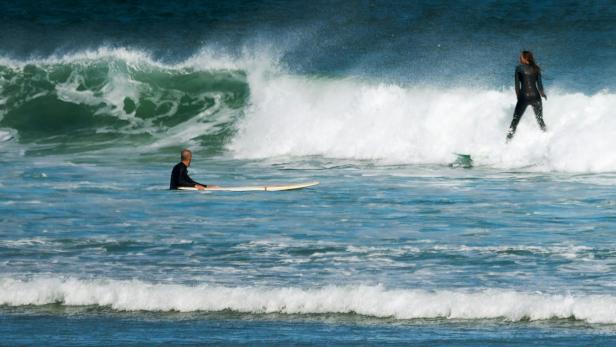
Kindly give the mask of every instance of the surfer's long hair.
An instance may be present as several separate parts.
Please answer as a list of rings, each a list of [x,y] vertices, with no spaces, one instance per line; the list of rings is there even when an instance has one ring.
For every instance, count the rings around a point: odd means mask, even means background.
[[[520,61],[522,64],[526,64],[531,66],[538,74],[541,70],[540,68],[536,63],[534,57],[531,51],[527,51],[525,50],[521,52],[520,57]]]

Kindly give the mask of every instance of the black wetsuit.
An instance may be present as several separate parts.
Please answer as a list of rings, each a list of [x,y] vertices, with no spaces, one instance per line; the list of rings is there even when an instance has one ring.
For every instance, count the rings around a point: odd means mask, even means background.
[[[195,185],[201,185],[205,187],[207,185],[196,182],[189,177],[187,167],[183,162],[181,162],[174,166],[171,174],[170,183],[170,189],[178,189],[178,187],[195,187]]]
[[[517,102],[507,137],[508,140],[512,138],[516,130],[518,124],[527,107],[532,105],[536,118],[541,130],[546,131],[546,126],[543,120],[541,97],[545,95],[543,88],[540,71],[536,68],[529,65],[521,64],[516,67],[515,74],[515,89],[517,97]]]

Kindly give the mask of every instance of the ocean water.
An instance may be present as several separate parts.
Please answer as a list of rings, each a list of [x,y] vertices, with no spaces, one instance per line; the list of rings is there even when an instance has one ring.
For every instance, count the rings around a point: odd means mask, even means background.
[[[280,1],[172,2],[25,2],[0,4],[0,199],[0,345],[169,345],[180,344],[307,345],[613,345],[616,338],[616,136],[616,87],[615,4],[608,1],[570,2],[490,1],[292,2]],[[542,69],[548,100],[543,103],[548,132],[542,134],[528,109],[511,144],[504,141],[515,103],[513,72],[521,49],[532,49]],[[319,181],[321,185],[299,191],[234,193],[168,191],[169,174],[184,146],[193,149],[192,178],[209,184],[240,185]],[[471,153],[475,167],[468,169],[454,166],[455,153]]]

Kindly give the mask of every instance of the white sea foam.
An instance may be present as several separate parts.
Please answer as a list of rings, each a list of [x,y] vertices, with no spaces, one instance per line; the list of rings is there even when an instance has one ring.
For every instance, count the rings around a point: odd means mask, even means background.
[[[310,289],[291,287],[281,288],[249,287],[191,286],[176,284],[152,284],[138,281],[88,280],[50,278],[39,278],[25,281],[4,277],[0,282],[0,304],[12,306],[58,303],[65,305],[89,305],[106,306],[116,310],[127,311],[143,310],[148,311],[215,311],[230,310],[239,312],[262,313],[309,314],[330,313],[351,313],[377,317],[392,317],[398,319],[431,318],[464,319],[505,319],[513,321],[575,318],[592,323],[616,323],[616,297],[609,295],[590,295],[550,294],[499,289],[455,290],[387,289],[381,286],[331,286]]]
[[[454,152],[472,154],[476,164],[502,168],[517,168],[531,166],[540,171],[549,170],[583,172],[616,171],[616,153],[612,150],[616,145],[616,119],[611,112],[616,106],[616,94],[602,92],[592,95],[551,91],[549,100],[544,103],[544,115],[549,131],[544,134],[539,131],[530,107],[520,123],[516,137],[509,145],[505,145],[505,136],[515,103],[513,90],[439,89],[427,87],[406,87],[353,80],[325,80],[286,75],[263,78],[250,77],[252,106],[247,110],[247,115],[238,126],[239,132],[228,147],[236,158],[318,155],[336,158],[371,159],[394,163],[448,164],[454,160]]]

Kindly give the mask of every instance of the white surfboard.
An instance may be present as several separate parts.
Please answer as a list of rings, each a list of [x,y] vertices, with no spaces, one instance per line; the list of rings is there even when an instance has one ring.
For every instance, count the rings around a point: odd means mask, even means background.
[[[204,191],[221,191],[238,192],[261,191],[281,191],[301,189],[318,185],[320,183],[314,180],[313,182],[299,183],[285,184],[281,184],[262,186],[246,186],[224,187],[219,187],[205,188]],[[198,191],[198,189],[193,187],[179,187],[178,189],[182,190],[193,191]]]

